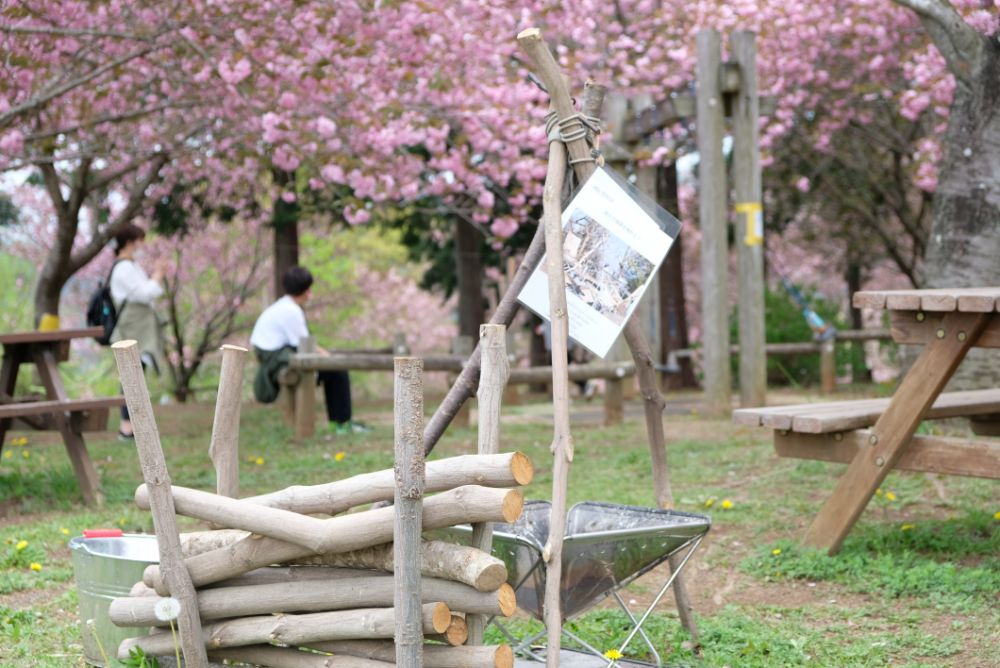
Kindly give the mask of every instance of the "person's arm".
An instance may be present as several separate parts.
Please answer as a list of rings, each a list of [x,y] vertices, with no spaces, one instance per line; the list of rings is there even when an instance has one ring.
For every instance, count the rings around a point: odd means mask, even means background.
[[[164,291],[159,281],[150,277],[133,261],[124,261],[116,265],[112,273],[111,284],[112,298],[119,303],[126,301],[148,304],[163,294]],[[159,273],[162,277],[162,268]]]

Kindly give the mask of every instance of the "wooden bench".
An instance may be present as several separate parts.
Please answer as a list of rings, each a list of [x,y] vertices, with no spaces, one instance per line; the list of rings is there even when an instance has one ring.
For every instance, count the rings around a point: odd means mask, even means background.
[[[873,434],[867,428],[874,426],[889,406],[890,399],[885,398],[741,409],[734,411],[733,420],[738,424],[774,428],[774,446],[779,456],[845,463],[850,463],[860,449],[871,447]],[[894,467],[903,470],[1000,479],[1000,442],[993,443],[977,440],[914,435]],[[990,432],[1000,414],[1000,389],[941,393],[927,412],[926,419],[971,417],[975,433]]]
[[[125,398],[120,396],[91,399],[79,399],[63,401],[51,400],[5,403],[0,405],[0,419],[7,418],[13,419],[12,428],[23,427],[38,430],[58,430],[54,415],[58,413],[68,414],[71,428],[78,433],[106,431],[110,410],[125,405]]]

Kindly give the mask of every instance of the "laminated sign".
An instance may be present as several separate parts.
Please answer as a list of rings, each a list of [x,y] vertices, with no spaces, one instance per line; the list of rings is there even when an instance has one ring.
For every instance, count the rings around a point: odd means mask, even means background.
[[[569,337],[603,359],[614,344],[680,231],[680,222],[639,190],[611,171],[600,167],[575,194],[562,214],[564,263]],[[550,313],[545,258],[531,276],[518,297],[521,303],[547,321]]]

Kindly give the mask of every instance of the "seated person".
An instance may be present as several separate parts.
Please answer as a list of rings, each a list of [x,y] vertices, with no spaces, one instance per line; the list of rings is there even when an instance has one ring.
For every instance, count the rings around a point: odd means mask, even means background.
[[[259,361],[259,366],[254,382],[254,394],[257,400],[263,403],[271,403],[277,398],[279,389],[277,380],[279,372],[288,365],[291,353],[296,352],[300,339],[309,336],[303,306],[310,299],[313,276],[306,268],[296,266],[289,269],[283,276],[283,287],[286,294],[263,311],[255,323],[250,340]],[[319,371],[317,381],[323,385],[328,419],[335,424],[336,434],[370,432],[369,427],[352,420],[352,408],[349,377],[347,371]]]

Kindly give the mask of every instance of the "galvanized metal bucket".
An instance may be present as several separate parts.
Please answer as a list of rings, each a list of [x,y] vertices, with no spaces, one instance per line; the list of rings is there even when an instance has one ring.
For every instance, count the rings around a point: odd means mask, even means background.
[[[113,662],[120,642],[126,638],[143,635],[149,630],[142,628],[119,628],[110,621],[108,610],[111,600],[117,597],[127,596],[132,586],[141,579],[147,565],[159,563],[157,540],[153,535],[126,535],[120,537],[96,538],[75,537],[69,542],[79,599],[81,630],[86,662],[98,666],[105,666],[104,654]]]

